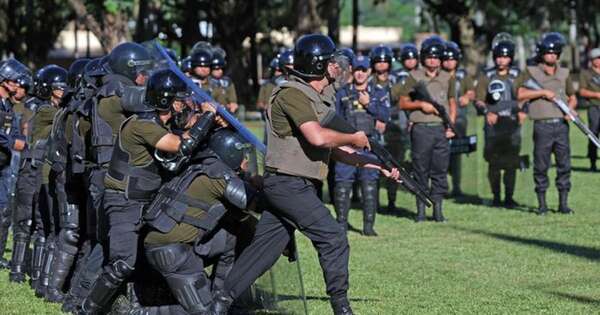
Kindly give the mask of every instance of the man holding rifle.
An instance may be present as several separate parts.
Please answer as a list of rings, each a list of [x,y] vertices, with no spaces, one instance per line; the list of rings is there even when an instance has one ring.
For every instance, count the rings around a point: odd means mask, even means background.
[[[454,136],[451,126],[456,117],[455,81],[449,73],[441,69],[441,58],[445,48],[443,40],[437,36],[431,36],[423,41],[420,52],[420,56],[423,67],[412,71],[404,86],[398,84],[400,98],[399,103],[400,108],[410,112],[409,117],[411,125],[411,150],[414,172],[417,182],[423,187],[429,188],[429,181],[431,180],[430,194],[434,204],[434,219],[437,223],[445,221],[442,211],[442,200],[448,189],[447,177],[450,155],[450,151],[448,139]],[[411,95],[418,85],[424,86],[427,94],[431,97],[430,101],[411,99]],[[416,222],[421,222],[426,220],[425,212],[426,204],[421,200],[417,199],[417,213]]]
[[[570,156],[569,129],[568,121],[570,117],[555,104],[555,98],[567,102],[573,116],[577,115],[575,109],[577,101],[569,70],[559,65],[559,60],[565,41],[561,34],[553,32],[544,34],[538,47],[541,61],[538,65],[528,66],[515,82],[515,86],[518,87],[518,101],[529,101],[528,114],[534,122],[534,178],[539,205],[538,214],[545,215],[548,211],[546,200],[546,191],[549,185],[547,172],[551,164],[551,154],[554,153],[557,167],[556,185],[559,192],[559,212],[570,215],[573,211],[568,207],[568,194],[571,187],[570,178],[571,167]],[[532,79],[543,88],[539,89],[532,89],[528,84]]]

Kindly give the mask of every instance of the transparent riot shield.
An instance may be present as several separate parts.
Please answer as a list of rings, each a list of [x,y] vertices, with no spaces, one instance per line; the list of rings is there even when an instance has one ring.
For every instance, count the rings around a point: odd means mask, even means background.
[[[458,203],[480,203],[480,163],[482,158],[483,138],[481,121],[474,106],[468,105],[468,106],[459,108],[455,126],[457,137],[451,140],[451,156],[449,168],[449,185],[451,194]]]
[[[521,139],[520,162],[520,168],[517,173],[517,177],[515,191],[515,200],[520,204],[522,209],[525,210],[533,211],[537,205],[537,201],[534,188],[533,165],[533,150],[534,146],[533,137],[533,132],[534,122],[528,118],[521,126]]]
[[[303,284],[299,258],[296,249],[295,239],[290,242],[287,251],[293,253],[296,259],[292,263],[282,256],[272,269],[267,272],[248,290],[236,301],[236,305],[251,313],[288,314],[307,314],[307,307]],[[156,69],[169,68],[185,81],[192,93],[192,98],[196,104],[207,102],[214,106],[220,116],[228,122],[243,138],[254,146],[257,156],[249,158],[255,173],[260,171],[260,162],[266,151],[266,147],[262,141],[262,125],[248,128],[227,111],[224,106],[219,104],[209,95],[184,74],[170,58],[165,50],[158,41],[145,42],[145,45],[156,59]]]

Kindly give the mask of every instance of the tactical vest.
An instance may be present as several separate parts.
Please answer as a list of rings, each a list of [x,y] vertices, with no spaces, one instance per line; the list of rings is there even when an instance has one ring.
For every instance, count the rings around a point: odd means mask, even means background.
[[[112,74],[104,77],[102,81],[106,82],[103,86],[99,88],[94,98],[94,103],[91,107],[90,115],[91,119],[91,156],[87,157],[94,163],[101,165],[105,164],[111,161],[112,152],[115,141],[111,127],[105,120],[101,118],[98,112],[98,106],[101,99],[116,96],[121,97],[123,86],[134,84],[128,79],[119,75]]]
[[[504,92],[501,93],[500,100],[494,103],[490,101],[492,96],[488,95],[486,97],[486,104],[492,111],[495,107],[503,110],[494,110],[497,114],[499,116],[496,124],[492,126],[486,123],[484,127],[485,135],[488,138],[507,136],[513,135],[520,132],[520,125],[518,119],[519,104],[517,96],[514,91],[514,80],[519,76],[519,69],[510,69],[508,75],[503,78],[498,75],[495,67],[486,71],[485,74],[489,81],[488,85],[495,80],[502,81],[504,85]]]
[[[417,69],[410,72],[416,82],[425,82],[427,90],[434,100],[445,107],[446,111],[449,113],[448,93],[449,85],[449,81],[451,77],[449,73],[439,69],[438,75],[433,78],[427,77],[425,69]],[[432,114],[426,114],[419,110],[410,111],[409,118],[411,122],[417,123],[442,122],[442,120],[439,116]]]
[[[405,84],[408,77],[409,77],[410,73],[405,70],[402,70],[397,73],[398,84],[404,85]]]
[[[71,129],[71,135],[70,144],[69,156],[71,168],[70,170],[72,174],[80,174],[84,172],[86,167],[85,163],[86,157],[86,146],[84,136],[80,131],[80,120],[87,119],[91,105],[94,102],[93,97],[95,93],[95,89],[92,86],[88,85],[79,89],[78,97],[69,104],[69,110],[72,116],[72,121],[71,125],[65,127]]]
[[[145,202],[151,201],[158,190],[161,186],[162,178],[160,172],[159,164],[154,159],[146,165],[138,166],[131,165],[129,154],[123,147],[120,139],[122,130],[127,123],[134,121],[146,121],[157,122],[153,119],[138,118],[138,115],[133,115],[124,121],[121,125],[110,162],[108,169],[107,175],[116,181],[121,182],[125,188],[125,196],[129,199]]]
[[[363,105],[359,103],[357,95],[358,92],[353,84],[346,84],[343,88],[346,93],[340,100],[344,109],[344,118],[356,129],[360,131],[364,131],[367,136],[371,136],[375,134],[375,117],[372,116]],[[372,89],[370,85],[367,85],[367,91],[370,97],[373,97]]]
[[[213,158],[203,160],[201,163],[192,164],[179,174],[166,183],[162,185],[155,198],[146,209],[143,216],[145,223],[163,233],[169,233],[178,223],[185,223],[203,230],[208,233],[214,229],[220,219],[226,212],[224,205],[220,202],[209,204],[200,200],[193,198],[186,193],[193,180],[202,174],[214,179],[225,179],[227,185],[225,193],[225,197],[232,192],[239,194],[240,190],[233,187],[239,188],[243,183],[227,166],[217,159]],[[188,207],[192,207],[204,210],[205,216],[202,218],[193,217],[186,214]],[[243,206],[245,209],[245,196],[243,196],[244,202]]]
[[[299,90],[309,98],[310,102],[307,106],[310,106],[317,116],[319,123],[321,123],[323,119],[332,109],[324,100],[310,85],[298,78],[291,76],[291,80],[287,81],[276,87],[275,87],[270,99],[266,114],[267,138],[268,145],[265,160],[265,166],[275,169],[281,173],[323,180],[327,177],[330,149],[316,147],[310,144],[301,134],[282,137],[278,136],[273,129],[271,111],[273,103],[281,91],[287,88],[294,88]]]
[[[39,139],[35,141],[32,146],[31,151],[31,163],[32,167],[36,168],[40,166],[45,162],[47,154],[47,146],[48,138],[44,139]],[[47,101],[38,105],[30,121],[33,122],[35,117],[39,112],[42,108],[51,107],[50,101]],[[31,131],[30,134],[34,133],[33,132],[33,124],[30,123],[29,127]]]
[[[544,89],[550,90],[555,92],[557,97],[566,102],[567,101],[567,97],[565,89],[566,87],[566,82],[569,75],[569,70],[565,68],[558,66],[554,75],[551,76],[546,74],[540,66],[528,66],[527,69],[532,78],[538,82]],[[556,118],[560,118],[565,117],[563,113],[553,102],[540,98],[539,98],[532,101],[529,105],[529,115],[532,120],[536,120]]]

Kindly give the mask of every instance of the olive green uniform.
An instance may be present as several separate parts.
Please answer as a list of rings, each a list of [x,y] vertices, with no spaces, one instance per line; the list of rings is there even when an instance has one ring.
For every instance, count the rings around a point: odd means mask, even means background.
[[[600,99],[596,98],[591,98],[587,100],[589,105],[588,112],[589,128],[597,137],[600,133]],[[580,74],[579,87],[581,89],[586,89],[595,92],[600,92],[600,73],[598,73],[592,69],[586,69]],[[588,154],[592,167],[595,168],[596,162],[598,155],[598,148],[590,140],[588,143]]]

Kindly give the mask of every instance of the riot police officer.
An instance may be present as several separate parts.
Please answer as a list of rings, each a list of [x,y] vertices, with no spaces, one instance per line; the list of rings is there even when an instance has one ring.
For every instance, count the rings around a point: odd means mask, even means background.
[[[448,139],[454,136],[453,132],[445,126],[438,110],[431,104],[424,101],[411,99],[410,95],[417,83],[424,84],[431,97],[445,109],[449,116],[450,122],[454,121],[456,113],[456,101],[454,95],[455,87],[454,78],[447,72],[441,70],[441,60],[445,48],[444,41],[439,37],[434,35],[423,41],[420,52],[421,68],[413,71],[404,86],[398,88],[399,102],[400,108],[409,112],[409,119],[411,123],[411,155],[416,179],[422,186],[429,189],[434,205],[433,217],[436,222],[441,222],[445,221],[442,211],[442,200],[448,189],[447,175],[450,153]],[[417,199],[417,215],[415,221],[420,222],[425,220],[425,204]]]
[[[600,48],[595,48],[590,51],[589,56],[591,67],[583,71],[580,76],[579,85],[579,93],[582,97],[586,98],[589,104],[588,114],[589,126],[590,129],[597,137],[600,133],[600,63]],[[598,153],[598,148],[590,141],[588,144],[588,156],[590,160],[590,170],[595,173],[597,170],[596,162]]]
[[[370,61],[368,57],[362,56],[356,56],[352,62],[353,83],[344,85],[336,94],[336,112],[358,130],[363,131],[369,137],[378,138],[377,131],[375,127],[377,123],[387,123],[389,116],[389,104],[380,102],[388,100],[385,90],[375,90],[368,82],[370,71]],[[363,204],[363,234],[367,236],[377,236],[374,229],[375,217],[378,206],[378,186],[379,172],[374,169],[363,169],[343,163],[335,163],[335,186],[334,203],[338,222],[347,228],[348,215],[351,201],[350,196],[354,182],[360,182]],[[372,158],[377,159],[372,153],[364,152],[362,154],[368,155]]]
[[[539,45],[540,64],[533,66],[528,66],[518,79],[518,95],[519,101],[530,101],[528,108],[528,115],[534,122],[534,178],[539,207],[537,212],[541,215],[545,215],[548,210],[546,202],[546,194],[549,184],[547,172],[551,164],[551,155],[554,154],[557,167],[556,187],[559,193],[559,212],[570,215],[573,211],[568,207],[568,194],[571,187],[570,176],[571,170],[569,132],[569,125],[564,113],[551,101],[556,97],[560,98],[567,103],[574,114],[577,101],[569,69],[560,66],[559,61],[560,55],[565,44],[564,37],[558,33],[553,32],[544,34]],[[527,88],[524,84],[531,78],[542,86],[543,90],[534,90]]]
[[[254,240],[242,253],[225,282],[225,289],[217,293],[211,311],[217,314],[226,314],[231,302],[245,290],[262,274],[273,265],[286,247],[296,228],[310,239],[319,253],[319,257],[334,314],[353,314],[347,297],[349,245],[344,230],[335,220],[317,196],[315,182],[321,182],[327,175],[327,164],[332,148],[335,157],[345,163],[378,168],[355,155],[348,155],[352,148],[336,149],[341,146],[352,145],[363,149],[369,142],[364,132],[343,134],[324,127],[320,124],[331,109],[325,104],[333,99],[320,93],[338,76],[336,65],[331,63],[335,53],[335,46],[331,39],[324,35],[310,34],[299,38],[294,49],[294,69],[290,71],[289,80],[275,89],[267,109],[268,141],[266,159],[266,172],[263,191],[272,209],[264,211],[257,226]],[[388,176],[399,176],[396,171]]]
[[[410,139],[408,132],[408,117],[406,112],[402,110],[396,105],[392,105],[390,111],[390,120],[386,127],[385,138],[386,148],[393,156],[397,161],[402,162],[405,160],[405,153],[409,145]],[[405,84],[407,79],[410,75],[410,72],[417,69],[419,62],[418,49],[413,43],[407,43],[402,46],[400,53],[400,61],[403,67],[394,73],[397,79],[396,85],[392,86],[390,93],[391,104],[398,104],[399,96],[397,93],[401,86]],[[398,185],[395,181],[387,180],[387,189],[388,203],[387,210],[391,212],[395,210],[395,205]]]
[[[81,314],[98,314],[107,308],[118,288],[134,271],[138,245],[141,217],[143,209],[154,197],[162,182],[160,166],[155,157],[155,152],[162,152],[184,158],[190,155],[204,137],[214,120],[214,113],[208,111],[192,126],[190,130],[182,135],[172,134],[165,125],[171,119],[174,107],[181,107],[187,96],[187,85],[171,70],[155,71],[148,80],[145,99],[151,110],[134,114],[124,121],[118,131],[118,135],[105,179],[105,192],[103,198],[103,209],[108,220],[109,238],[108,254],[102,273],[98,278],[82,303]]]
[[[492,55],[495,66],[484,71],[477,80],[477,105],[485,115],[485,124],[484,128],[485,138],[484,157],[488,163],[488,178],[493,196],[492,205],[497,207],[503,205],[507,208],[513,208],[518,205],[513,198],[515,187],[517,170],[519,166],[519,156],[521,144],[521,135],[520,126],[526,117],[518,103],[515,81],[519,74],[519,70],[511,67],[514,56],[515,46],[511,40],[503,40],[493,44]],[[501,182],[504,182],[504,204],[501,200]]]
[[[475,95],[473,81],[464,68],[459,68],[460,62],[462,58],[462,53],[458,45],[453,41],[446,42],[444,53],[442,57],[442,68],[446,71],[450,73],[455,80],[455,97],[458,105],[457,110],[456,120],[454,124],[454,130],[456,133],[456,137],[461,138],[466,137],[467,129],[467,115],[468,109],[467,107]],[[459,197],[463,194],[460,186],[461,180],[461,156],[458,154],[451,154],[450,158],[449,171],[452,178],[452,189],[451,196]]]
[[[211,64],[211,78],[219,88],[219,92],[213,95],[216,101],[225,106],[229,112],[236,113],[239,108],[235,86],[231,78],[223,74],[226,66],[226,62],[224,52],[213,51],[213,54]]]
[[[192,77],[193,82],[195,83],[204,90],[210,95],[212,96],[214,87],[210,80],[211,66],[213,56],[210,50],[204,49],[200,49],[192,54],[190,57],[190,61]]]

